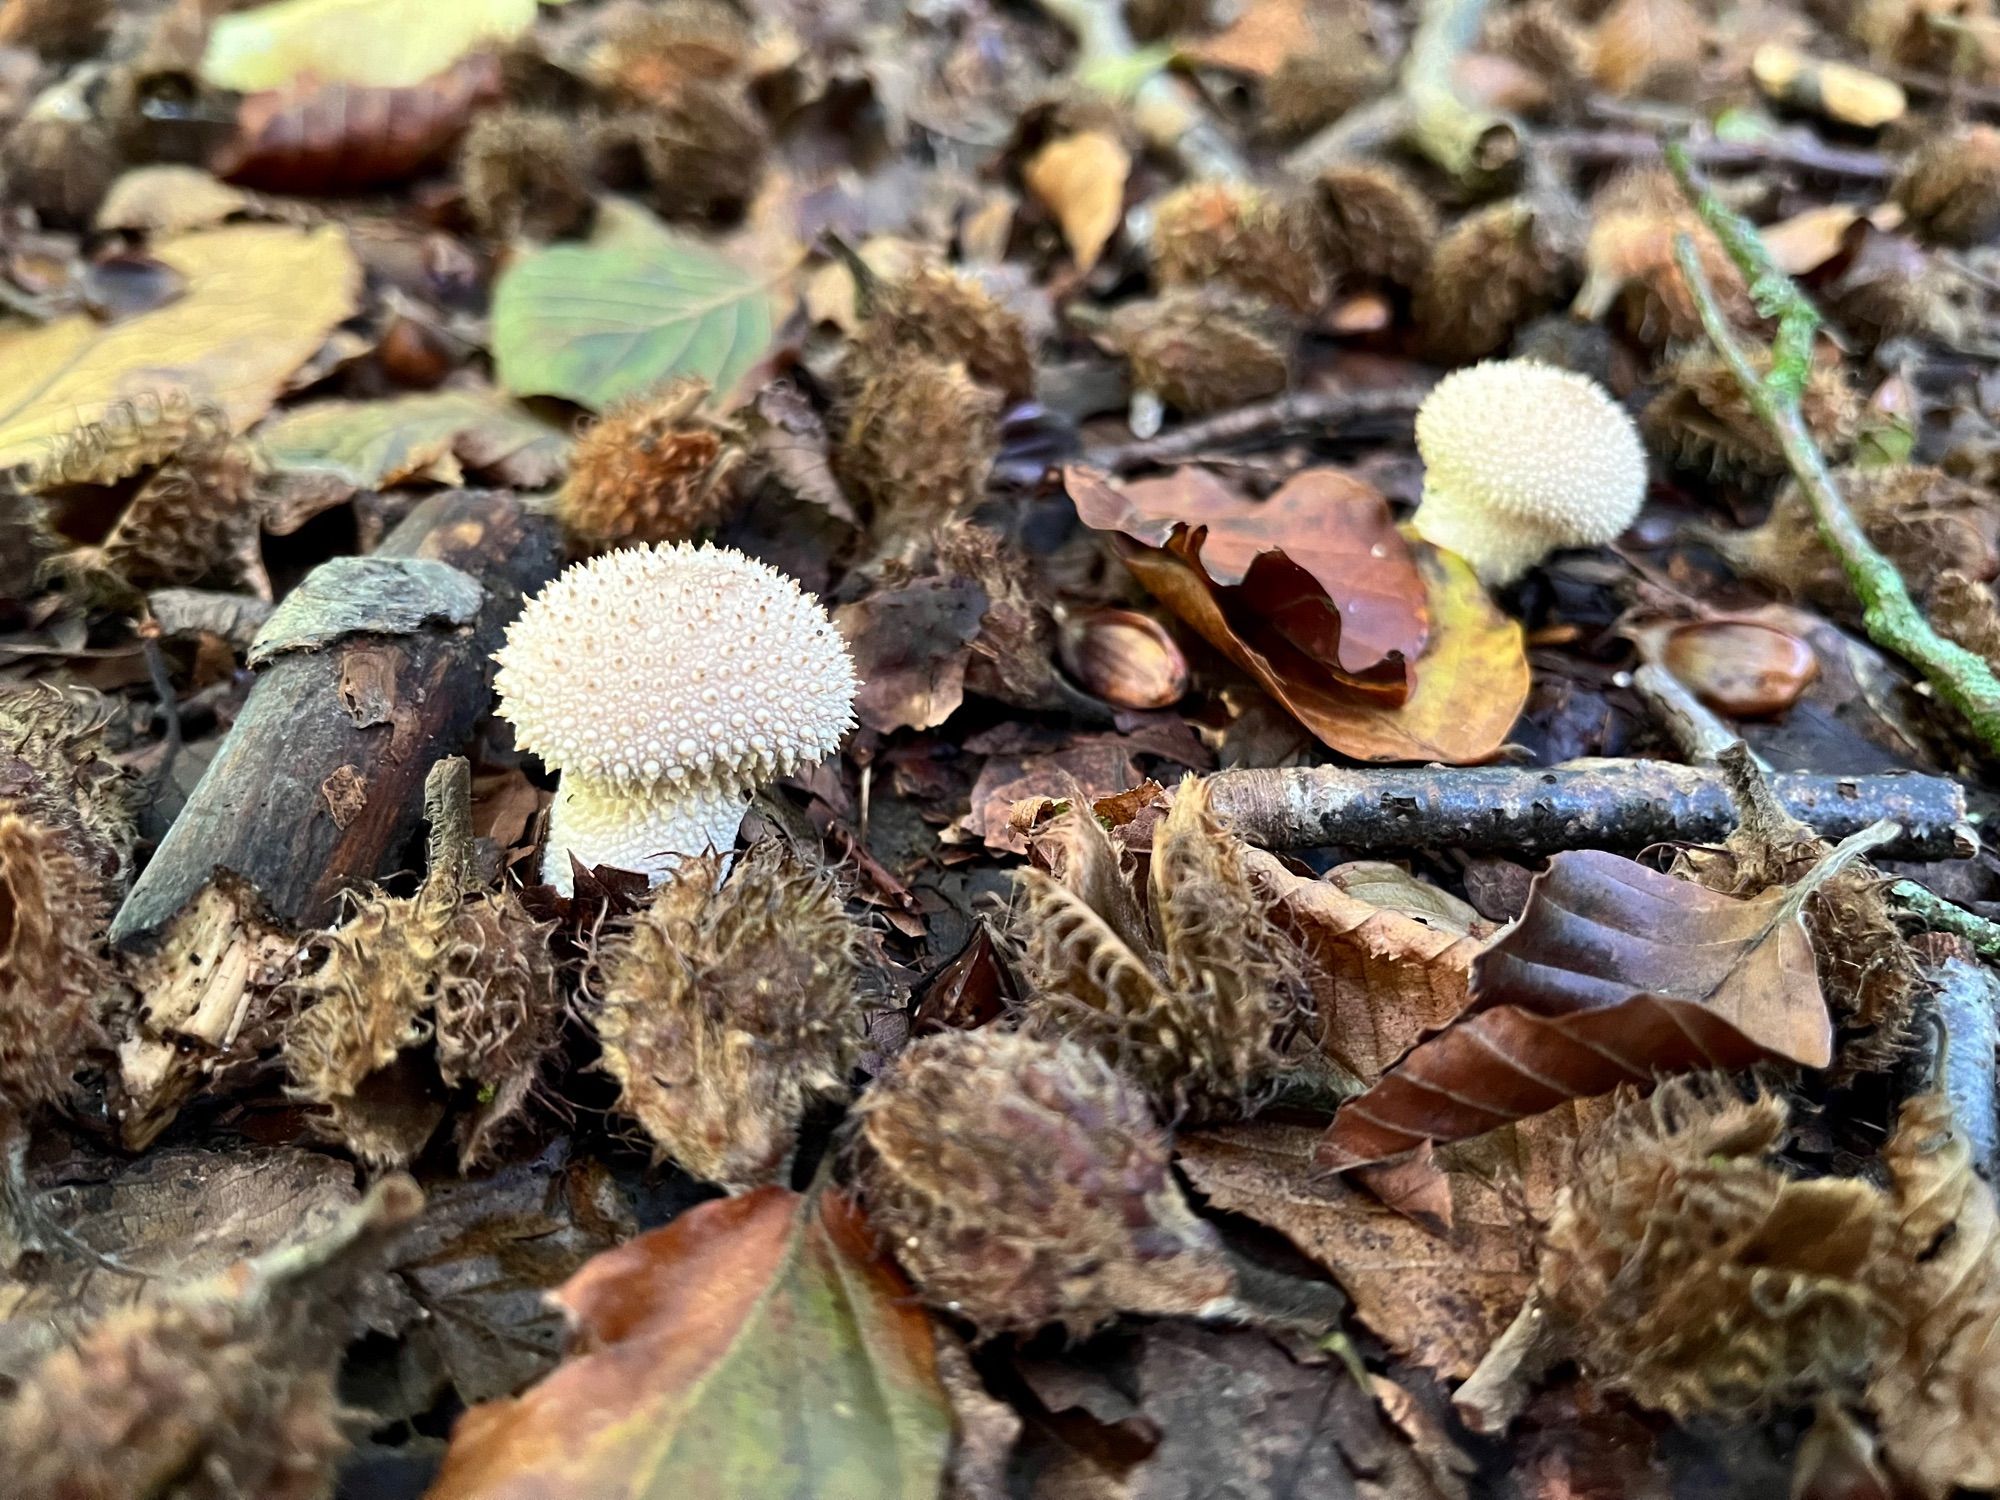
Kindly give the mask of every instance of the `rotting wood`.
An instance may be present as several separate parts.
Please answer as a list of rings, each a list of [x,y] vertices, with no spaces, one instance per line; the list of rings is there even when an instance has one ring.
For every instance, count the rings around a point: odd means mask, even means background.
[[[1523,856],[1580,848],[1637,849],[1660,841],[1717,842],[1738,825],[1725,778],[1715,770],[1652,760],[1607,760],[1544,768],[1515,767],[1364,769],[1321,767],[1224,771],[1210,778],[1214,810],[1244,839],[1276,850],[1336,845],[1354,851],[1439,847]],[[1949,779],[1912,773],[1862,776],[1779,774],[1770,783],[1786,809],[1828,840],[1840,840],[1885,818],[1899,822],[1903,832],[1881,852],[1894,858],[1965,858],[1978,849],[1959,784]]]
[[[490,657],[524,596],[555,576],[562,556],[554,524],[503,492],[454,491],[432,497],[412,511],[369,560],[379,575],[384,559],[448,565],[480,588],[476,599],[461,586],[437,589],[445,607],[428,618],[404,596],[367,631],[369,600],[346,601],[357,608],[335,640],[317,642],[305,621],[270,655],[240,717],[112,924],[111,941],[127,948],[147,948],[219,868],[247,879],[275,918],[306,927],[332,919],[337,898],[351,883],[376,877],[404,845],[421,817],[424,779],[435,760],[459,752],[489,704]],[[406,570],[420,587],[448,576],[426,566]]]

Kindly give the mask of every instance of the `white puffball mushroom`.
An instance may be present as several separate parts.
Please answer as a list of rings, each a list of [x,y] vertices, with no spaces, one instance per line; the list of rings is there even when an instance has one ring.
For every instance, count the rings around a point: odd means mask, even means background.
[[[517,744],[560,772],[542,877],[564,895],[572,894],[571,853],[586,868],[605,865],[642,873],[659,885],[685,857],[731,849],[752,792],[759,784],[824,760],[852,727],[857,678],[845,645],[821,604],[781,572],[730,549],[680,544],[617,550],[571,566],[526,605],[496,656],[500,712],[514,726]]]
[[[1599,384],[1584,375],[1530,360],[1500,360],[1478,364],[1450,374],[1431,391],[1416,415],[1416,442],[1425,466],[1423,497],[1411,523],[1421,537],[1464,558],[1490,586],[1511,582],[1557,548],[1608,544],[1630,526],[1642,507],[1647,486],[1647,456],[1632,419]]]

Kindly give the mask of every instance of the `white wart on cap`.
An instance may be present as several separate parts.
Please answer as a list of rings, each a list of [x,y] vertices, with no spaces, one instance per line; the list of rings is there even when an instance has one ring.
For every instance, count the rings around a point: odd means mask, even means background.
[[[1647,487],[1647,456],[1633,421],[1602,387],[1586,376],[1534,361],[1507,360],[1482,363],[1450,374],[1427,396],[1416,417],[1416,442],[1426,468],[1422,502],[1411,523],[1424,539],[1464,557],[1489,585],[1511,582],[1550,553],[1562,547],[1602,545],[1615,539],[1637,518]]]
[[[656,885],[686,856],[731,849],[751,793],[759,784],[826,759],[851,727],[856,678],[844,643],[820,603],[786,576],[731,549],[678,544],[614,551],[570,567],[529,603],[508,631],[496,680],[501,714],[515,727],[517,744],[562,773],[552,815],[542,877],[564,895],[572,891],[571,854],[586,868],[602,865],[644,873]]]

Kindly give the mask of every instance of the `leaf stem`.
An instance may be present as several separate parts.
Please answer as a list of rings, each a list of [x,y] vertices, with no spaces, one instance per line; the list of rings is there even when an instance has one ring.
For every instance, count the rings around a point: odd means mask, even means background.
[[[1802,414],[1801,401],[1810,369],[1820,317],[1794,281],[1775,265],[1754,226],[1720,202],[1695,171],[1684,145],[1668,144],[1666,157],[1689,200],[1744,274],[1757,309],[1776,321],[1769,373],[1759,376],[1739,334],[1730,326],[1688,234],[1676,237],[1676,260],[1696,302],[1705,332],[1737,380],[1748,403],[1776,438],[1792,474],[1813,513],[1822,539],[1838,560],[1862,608],[1865,632],[1874,643],[1899,655],[1918,669],[1940,699],[1961,717],[1988,755],[2000,755],[2000,682],[1984,659],[1939,635],[1916,604],[1895,565],[1873,545],[1846,500]]]

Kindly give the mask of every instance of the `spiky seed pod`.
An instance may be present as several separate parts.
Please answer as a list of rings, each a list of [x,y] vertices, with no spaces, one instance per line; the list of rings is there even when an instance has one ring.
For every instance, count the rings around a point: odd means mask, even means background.
[[[163,392],[143,394],[114,404],[99,419],[76,427],[48,447],[34,462],[26,484],[36,493],[48,493],[68,487],[105,487],[164,463],[192,441],[204,440],[221,422],[213,408],[195,403],[185,392],[171,388]]]
[[[122,167],[110,130],[83,105],[64,99],[51,104],[45,97],[0,140],[0,169],[11,200],[31,207],[45,225],[58,228],[86,229]]]
[[[1917,149],[1894,188],[1894,199],[1905,210],[1918,234],[1928,242],[1960,247],[1974,246],[2000,235],[2000,128],[1975,123],[1929,139]]]
[[[299,1097],[328,1111],[328,1128],[364,1161],[378,1167],[404,1165],[426,1144],[445,1111],[444,1086],[476,1085],[481,1097],[460,1131],[461,1165],[486,1157],[498,1133],[524,1106],[540,1065],[560,1034],[561,1006],[547,940],[552,925],[535,923],[513,893],[469,890],[463,863],[470,840],[463,761],[442,764],[427,783],[427,812],[432,822],[430,870],[416,897],[394,899],[375,889],[355,898],[350,919],[319,937],[324,963],[290,987],[301,1012],[284,1036],[284,1061]]]
[[[613,407],[581,437],[572,453],[569,473],[555,503],[558,516],[571,539],[587,547],[684,541],[718,522],[731,506],[744,449],[729,432],[697,414],[710,393],[704,381],[682,378]]]
[[[598,173],[611,186],[640,191],[656,211],[669,219],[706,219],[736,212],[753,198],[762,180],[769,140],[763,121],[735,90],[695,81],[680,89],[674,102],[652,109],[622,112],[596,124],[589,134]]]
[[[970,578],[980,585],[988,600],[967,672],[968,690],[1021,708],[1055,707],[1053,658],[1055,632],[1049,602],[1027,560],[999,534],[985,527],[964,523],[945,527],[935,538],[935,558],[939,572],[948,577]]]
[[[62,62],[77,61],[95,56],[108,36],[113,12],[112,0],[8,0],[0,6],[0,46],[30,47],[46,59]]]
[[[1225,283],[1247,294],[1303,315],[1325,303],[1331,285],[1322,257],[1322,241],[1309,200],[1290,200],[1270,191],[1231,181],[1194,182],[1167,195],[1155,205],[1150,252],[1154,282],[1163,289]]]
[[[1323,170],[1315,184],[1325,258],[1335,272],[1374,277],[1407,287],[1417,285],[1437,245],[1440,231],[1436,213],[1418,186],[1399,170],[1377,162],[1342,162]]]
[[[1901,465],[1870,469],[1846,468],[1836,474],[1849,505],[1871,540],[1892,561],[1921,597],[1928,581],[1953,570],[1981,580],[2000,575],[2000,516],[1995,515],[1985,490],[1929,466]],[[1852,607],[1852,593],[1843,568],[1820,539],[1810,506],[1794,484],[1785,485],[1764,524],[1749,531],[1720,533],[1709,539],[1736,571],[1792,595],[1831,608]]]
[[[975,381],[962,364],[904,352],[867,375],[847,406],[844,434],[836,454],[836,469],[843,483],[872,509],[872,530],[882,551],[907,548],[973,505],[982,494],[998,450],[999,395]]]
[[[336,1465],[348,1446],[335,1375],[352,1329],[355,1284],[379,1263],[385,1242],[420,1211],[423,1199],[413,1183],[404,1177],[379,1184],[323,1236],[270,1251],[207,1282],[181,1286],[113,1311],[23,1375],[0,1417],[0,1449],[9,1455],[9,1496],[16,1500],[325,1500],[333,1491]]]
[[[0,800],[0,1121],[22,1123],[40,1107],[60,1099],[86,1049],[98,1038],[98,1006],[113,988],[110,970],[96,947],[105,912],[97,879],[66,849],[62,831]]]
[[[1591,320],[1601,319],[1615,305],[1621,305],[1624,321],[1637,338],[1656,348],[1674,341],[1694,341],[1704,337],[1698,307],[1675,259],[1675,241],[1683,232],[1694,239],[1702,268],[1730,322],[1749,327],[1757,317],[1741,272],[1662,167],[1632,170],[1611,182],[1592,199],[1585,259],[1588,273],[1573,310]]]
[[[1785,460],[1776,440],[1748,402],[1727,363],[1710,346],[1702,345],[1685,349],[1664,369],[1662,389],[1645,408],[1640,422],[1651,446],[1684,468],[1711,475],[1772,476],[1785,472]],[[1814,365],[1802,397],[1802,412],[1809,430],[1829,457],[1837,460],[1851,450],[1861,420],[1863,404],[1836,365]],[[1768,352],[1757,352],[1751,357],[1761,370],[1769,368]]]
[[[1134,40],[1145,43],[1162,41],[1184,32],[1199,30],[1208,25],[1209,7],[1207,0],[1127,0],[1123,8],[1127,24]]]
[[[1172,1117],[1242,1115],[1280,1070],[1273,1038],[1298,1011],[1295,982],[1300,962],[1292,943],[1274,927],[1242,859],[1242,848],[1212,814],[1205,782],[1188,778],[1155,832],[1144,917],[1112,843],[1087,806],[1073,806],[1054,834],[1063,867],[1059,879],[1030,868],[1016,873],[1020,903],[1013,926],[1038,997],[1030,1006],[1031,1027],[1067,1034],[1100,1052]]]
[[[735,1189],[782,1180],[789,1169],[801,1121],[815,1099],[843,1095],[865,1036],[858,984],[859,927],[845,914],[835,880],[774,840],[756,845],[718,892],[719,860],[714,856],[688,860],[607,945],[598,963],[600,1004],[595,1020],[606,1067],[621,1083],[620,1110],[640,1122],[662,1158],[671,1158],[695,1176]]]
[[[141,793],[138,778],[104,754],[103,733],[111,711],[108,701],[81,690],[61,691],[39,684],[0,689],[0,797],[11,801],[19,811],[62,835],[64,845],[96,882],[107,902],[121,898],[131,875]]]
[[[1879,1192],[1862,1180],[1790,1178],[1774,1161],[1787,1133],[1788,1108],[1770,1095],[1747,1102],[1676,1081],[1645,1101],[1627,1101],[1608,1124],[1585,1141],[1543,1240],[1537,1293],[1589,1377],[1683,1420],[1702,1414],[1743,1418],[1815,1392],[1856,1389],[1867,1375],[1885,1311],[1864,1282],[1890,1229]]]
[[[1387,71],[1371,40],[1354,28],[1319,37],[1311,47],[1288,55],[1264,84],[1262,94],[1263,130],[1280,139],[1291,139],[1315,133],[1382,91],[1388,80]]]
[[[1516,328],[1551,309],[1574,281],[1573,248],[1557,218],[1523,197],[1495,203],[1464,218],[1440,240],[1416,288],[1413,311],[1424,348],[1431,357],[1454,363],[1483,358],[1505,347]]]
[[[1551,100],[1559,108],[1568,107],[1585,94],[1590,86],[1590,38],[1575,24],[1566,8],[1554,0],[1531,0],[1497,15],[1488,29],[1487,42],[1493,52],[1522,65],[1550,90]]]
[[[1127,357],[1135,390],[1150,391],[1184,414],[1197,415],[1228,409],[1280,393],[1288,385],[1295,328],[1291,319],[1276,308],[1219,286],[1176,288],[1155,299],[1122,305],[1111,314],[1104,328],[1107,341]]]
[[[74,549],[59,560],[59,569],[72,583],[112,600],[127,598],[150,586],[196,584],[215,578],[249,586],[265,598],[270,594],[259,549],[263,514],[258,488],[265,467],[253,446],[234,437],[218,413],[197,423],[177,450],[136,492],[101,544]]]
[[[724,80],[742,71],[753,46],[752,30],[741,12],[723,0],[671,0],[625,12],[597,46],[590,60],[590,71],[610,92],[641,104],[655,105],[675,102],[689,84]]]
[[[854,342],[853,357],[862,375],[887,366],[900,351],[923,354],[939,361],[960,361],[974,380],[997,390],[1012,401],[1030,395],[1034,382],[1033,360],[1024,322],[972,278],[943,267],[921,266],[906,275],[885,281],[875,289],[873,304]]]
[[[1235,1278],[1214,1229],[1192,1214],[1170,1172],[1171,1147],[1139,1091],[1094,1054],[1074,1044],[987,1030],[942,1033],[914,1042],[865,1092],[857,1107],[857,1178],[871,1221],[929,1303],[963,1317],[988,1334],[1061,1324],[1079,1335],[1122,1312],[1188,1315],[1228,1304]]]
[[[2000,670],[2000,601],[1990,583],[1980,581],[1959,570],[1947,570],[1936,575],[1929,592],[1927,609],[1936,627],[1947,638],[1981,656]]]
[[[508,241],[522,235],[540,242],[559,239],[587,231],[597,205],[591,190],[587,146],[573,119],[546,112],[500,110],[477,113],[460,147],[459,168],[467,208],[476,226],[491,238]]]

